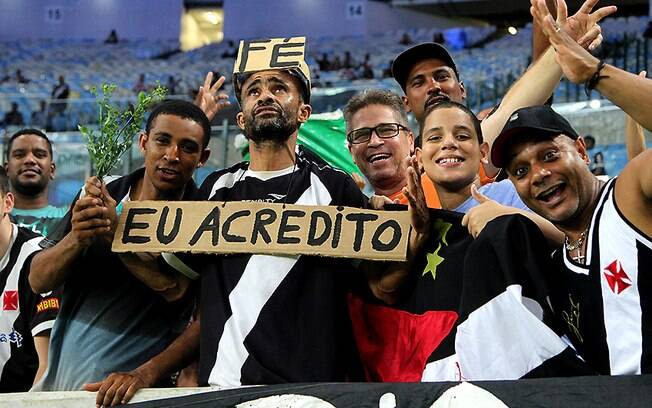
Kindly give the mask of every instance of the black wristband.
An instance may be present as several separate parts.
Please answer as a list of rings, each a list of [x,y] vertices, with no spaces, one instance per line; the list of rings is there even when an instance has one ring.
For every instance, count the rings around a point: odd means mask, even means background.
[[[600,74],[601,70],[606,66],[604,60],[599,60],[596,71],[589,80],[585,81],[585,92],[588,98],[592,90],[596,87],[598,83],[601,79],[608,78],[608,76],[601,76]]]

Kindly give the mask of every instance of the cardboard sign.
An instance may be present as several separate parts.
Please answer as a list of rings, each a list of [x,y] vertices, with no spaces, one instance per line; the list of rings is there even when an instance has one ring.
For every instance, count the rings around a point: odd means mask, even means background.
[[[410,229],[409,215],[407,211],[376,211],[345,207],[288,205],[252,202],[224,202],[208,201],[194,202],[172,201],[137,201],[124,204],[113,243],[113,252],[183,252],[227,254],[234,253],[246,253],[288,255],[314,255],[365,259],[402,261],[406,259],[407,246]]]
[[[308,66],[305,61],[305,37],[293,37],[291,38],[259,39],[257,40],[242,40],[240,43],[237,58],[234,65],[233,75],[243,74],[248,73],[273,69],[298,69],[308,81],[308,89],[310,89],[310,71]]]

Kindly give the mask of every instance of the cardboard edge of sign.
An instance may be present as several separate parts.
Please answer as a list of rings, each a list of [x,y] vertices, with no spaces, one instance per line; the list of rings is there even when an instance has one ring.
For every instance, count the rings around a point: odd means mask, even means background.
[[[289,257],[296,257],[301,255],[306,256],[315,256],[325,258],[354,259],[376,261],[390,261],[403,262],[407,260],[407,251],[396,257],[373,257],[357,256],[361,254],[339,254],[336,252],[326,254],[319,252],[296,251],[295,254],[290,254],[285,250],[275,251],[273,250],[249,252],[243,251],[221,251],[196,249],[188,250],[176,250],[169,248],[149,245],[147,253],[160,253],[164,252],[178,254],[203,254],[223,256],[242,254],[263,255],[267,255]],[[112,252],[117,253],[139,253],[144,251],[134,251],[124,248],[116,248],[115,240],[112,246]]]

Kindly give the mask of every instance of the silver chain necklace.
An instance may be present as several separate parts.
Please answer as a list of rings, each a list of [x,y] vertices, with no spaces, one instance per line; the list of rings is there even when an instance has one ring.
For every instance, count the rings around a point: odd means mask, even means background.
[[[569,254],[574,251],[578,251],[577,256],[570,256],[577,262],[583,263],[586,257],[580,253],[583,243],[584,244],[588,230],[588,228],[582,232],[577,240],[573,242],[570,242],[568,236],[565,236],[565,243],[564,243],[566,250]]]

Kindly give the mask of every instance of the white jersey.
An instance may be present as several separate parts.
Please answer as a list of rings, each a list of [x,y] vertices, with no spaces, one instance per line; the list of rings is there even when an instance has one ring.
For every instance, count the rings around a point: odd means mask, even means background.
[[[652,240],[628,221],[620,211],[615,200],[614,189],[616,182],[615,177],[605,185],[593,214],[587,235],[589,239],[586,248],[587,265],[575,263],[564,248],[562,256],[558,252],[555,257],[563,259],[564,273],[570,289],[560,295],[561,307],[557,308],[565,324],[570,338],[580,354],[600,373],[616,375],[652,373]]]

